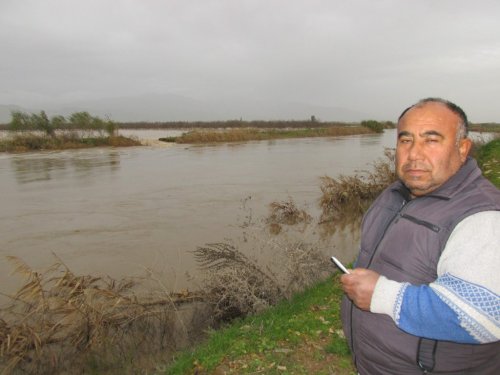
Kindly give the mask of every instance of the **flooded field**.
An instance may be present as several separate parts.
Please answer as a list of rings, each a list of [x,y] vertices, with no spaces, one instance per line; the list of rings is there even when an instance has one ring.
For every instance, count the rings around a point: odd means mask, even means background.
[[[394,146],[395,132],[390,130],[381,135],[368,135],[333,138],[294,139],[200,146],[168,144],[161,147],[148,146],[118,149],[108,148],[20,154],[0,154],[0,188],[1,193],[0,228],[0,292],[10,292],[20,281],[9,274],[13,267],[6,260],[7,254],[19,257],[35,268],[48,266],[54,262],[54,254],[61,258],[74,272],[119,277],[144,274],[146,267],[161,276],[170,289],[193,287],[186,274],[196,275],[196,266],[191,251],[207,243],[234,241],[264,261],[272,256],[261,243],[269,240],[264,221],[270,202],[287,200],[290,196],[300,208],[305,208],[314,218],[311,228],[297,234],[307,240],[316,241],[314,226],[320,213],[316,202],[320,198],[319,177],[326,175],[352,174],[357,170],[369,168],[372,161],[383,156],[383,148]],[[338,233],[320,243],[327,257],[333,250],[343,260],[353,260],[357,245],[348,233]],[[125,135],[151,140],[178,133],[159,130],[127,130]]]

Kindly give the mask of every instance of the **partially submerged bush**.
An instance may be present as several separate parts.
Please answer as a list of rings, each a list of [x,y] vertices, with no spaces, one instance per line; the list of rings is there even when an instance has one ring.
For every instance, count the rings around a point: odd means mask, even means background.
[[[281,231],[281,225],[295,225],[301,223],[307,224],[312,221],[312,217],[303,209],[299,209],[291,197],[286,201],[273,202],[269,205],[270,213],[266,221],[269,226],[271,233],[276,234]]]
[[[293,293],[301,290],[331,273],[331,268],[324,256],[317,247],[297,242],[283,246],[272,246],[273,255],[279,264],[274,271],[270,266],[261,266],[258,262],[247,257],[233,245],[228,243],[216,243],[197,248],[194,252],[195,258],[206,273],[204,281],[204,293],[207,301],[213,306],[214,318],[218,321],[224,321],[257,313],[285,298],[290,298]]]
[[[321,178],[321,187],[322,195],[320,199],[320,205],[323,212],[321,218],[321,222],[348,222],[353,223],[359,221],[366,210],[375,198],[389,185],[397,179],[394,166],[395,152],[391,149],[385,149],[385,159],[380,159],[373,163],[374,170],[371,173],[366,171],[352,176],[347,176],[341,175],[336,179],[326,176]]]

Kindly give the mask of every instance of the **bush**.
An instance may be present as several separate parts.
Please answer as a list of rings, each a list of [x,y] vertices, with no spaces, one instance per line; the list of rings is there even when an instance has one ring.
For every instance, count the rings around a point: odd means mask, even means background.
[[[394,166],[395,154],[393,149],[385,149],[385,159],[378,160],[373,164],[374,168],[373,172],[365,172],[351,176],[340,175],[337,179],[326,176],[321,178],[321,190],[323,194],[320,199],[320,205],[323,212],[321,218],[322,222],[347,223],[354,223],[358,221],[375,198],[388,186],[397,179]]]
[[[384,129],[384,124],[374,120],[366,120],[361,122],[361,125],[372,130],[373,131],[377,133],[382,133]]]

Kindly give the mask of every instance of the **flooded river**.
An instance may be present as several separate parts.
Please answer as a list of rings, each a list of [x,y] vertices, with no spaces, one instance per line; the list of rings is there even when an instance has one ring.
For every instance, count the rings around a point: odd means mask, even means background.
[[[106,148],[21,154],[0,154],[0,291],[11,291],[20,281],[9,274],[13,266],[6,261],[7,254],[19,257],[35,268],[43,268],[55,262],[54,253],[76,273],[107,275],[118,277],[142,274],[147,267],[162,275],[171,289],[178,289],[189,285],[185,272],[194,273],[196,266],[190,251],[203,244],[241,237],[243,223],[251,220],[258,225],[266,215],[269,203],[293,198],[299,208],[304,208],[317,219],[319,212],[317,201],[320,196],[319,177],[326,175],[352,174],[356,170],[369,168],[369,163],[382,156],[384,147],[394,147],[395,131],[390,130],[381,135],[367,135],[331,138],[291,139],[202,146],[166,144],[162,147],[148,146],[116,149]],[[352,240],[337,245],[336,253],[345,260],[351,260],[356,250]],[[173,133],[166,131],[129,131],[125,134],[154,139]]]

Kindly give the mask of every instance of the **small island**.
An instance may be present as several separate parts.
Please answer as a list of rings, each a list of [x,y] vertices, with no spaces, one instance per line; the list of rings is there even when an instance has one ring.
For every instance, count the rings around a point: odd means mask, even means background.
[[[87,112],[75,112],[67,118],[59,115],[49,118],[44,110],[39,113],[28,114],[20,111],[14,111],[10,122],[6,128],[9,132],[9,136],[0,140],[0,152],[22,152],[48,150],[59,150],[109,146],[114,147],[135,146],[142,145],[138,140],[117,135],[117,124],[109,119],[104,120]]]

